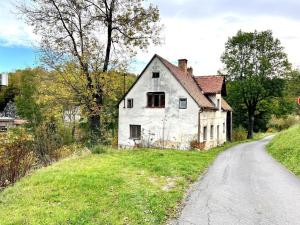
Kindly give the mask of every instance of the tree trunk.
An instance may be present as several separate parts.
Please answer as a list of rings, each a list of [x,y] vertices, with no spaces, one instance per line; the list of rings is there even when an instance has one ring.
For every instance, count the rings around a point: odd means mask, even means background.
[[[253,139],[253,135],[254,131],[253,132],[254,126],[254,111],[251,109],[249,109],[248,112],[248,130],[247,139]]]
[[[103,72],[107,72],[108,71],[108,67],[110,59],[110,55],[112,42],[112,22],[108,22],[107,33],[107,42],[105,58],[103,69]]]
[[[96,114],[98,115],[90,115],[88,119],[89,121],[89,126],[91,130],[91,133],[96,136],[100,135],[100,115]]]

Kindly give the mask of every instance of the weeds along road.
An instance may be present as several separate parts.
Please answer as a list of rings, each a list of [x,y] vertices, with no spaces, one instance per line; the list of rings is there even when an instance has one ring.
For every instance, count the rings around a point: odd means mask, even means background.
[[[220,154],[204,176],[193,186],[187,199],[184,207],[178,219],[171,224],[190,225],[293,225],[300,225],[300,179],[291,173],[277,162],[265,152],[265,145],[270,141],[271,137],[268,137],[262,140],[243,144],[234,147]]]

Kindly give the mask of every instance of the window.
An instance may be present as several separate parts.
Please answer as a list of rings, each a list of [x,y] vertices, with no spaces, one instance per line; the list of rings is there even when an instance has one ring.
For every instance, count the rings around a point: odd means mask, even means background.
[[[207,129],[206,125],[203,129],[203,140],[206,141],[207,139]]]
[[[130,139],[139,140],[141,139],[141,125],[130,125]]]
[[[127,99],[127,108],[133,108],[133,99]]]
[[[215,126],[211,125],[210,134],[210,138],[213,139],[214,137],[214,127]]]
[[[220,99],[217,99],[217,107],[219,111],[220,108]]]
[[[223,133],[225,133],[225,123],[223,123]]]
[[[152,74],[152,78],[159,78],[160,77],[160,73],[158,72],[153,72]]]
[[[179,109],[186,109],[187,107],[187,98],[180,98],[179,101]]]
[[[164,108],[165,106],[165,93],[163,92],[151,92],[147,93],[147,107],[152,108]]]

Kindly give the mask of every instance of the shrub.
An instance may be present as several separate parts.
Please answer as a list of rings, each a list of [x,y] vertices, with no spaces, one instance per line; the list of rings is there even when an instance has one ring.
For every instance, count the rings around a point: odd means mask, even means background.
[[[68,157],[72,155],[76,155],[81,153],[85,150],[81,145],[73,144],[71,145],[65,145],[55,150],[52,155],[52,159],[58,161],[56,160],[62,159]]]
[[[242,141],[247,139],[247,130],[241,126],[238,127],[233,129],[232,136],[233,141]]]
[[[67,156],[67,152],[70,152],[70,155],[74,151],[65,147],[71,145],[75,142],[72,136],[72,129],[64,126],[54,119],[48,120],[42,122],[37,126],[33,128],[35,129],[31,129],[34,137],[34,149],[36,153],[39,158],[41,164],[45,165],[49,165],[54,161],[56,161]]]
[[[0,147],[0,187],[4,187],[15,182],[22,177],[26,175],[28,171],[32,169],[36,164],[37,160],[36,156],[32,150],[32,137],[23,129],[18,129],[11,132],[7,134],[1,134],[0,137],[1,146]]]
[[[93,147],[91,151],[93,154],[102,154],[107,152],[108,151],[108,147],[103,145],[97,145]]]
[[[268,128],[271,129],[269,128],[279,131],[286,129],[287,129],[292,126],[300,122],[299,118],[296,116],[291,115],[289,116],[280,118],[273,116],[272,117],[268,123]]]
[[[194,140],[190,142],[190,148],[193,149],[203,150],[205,147],[205,142],[199,142],[196,140]]]

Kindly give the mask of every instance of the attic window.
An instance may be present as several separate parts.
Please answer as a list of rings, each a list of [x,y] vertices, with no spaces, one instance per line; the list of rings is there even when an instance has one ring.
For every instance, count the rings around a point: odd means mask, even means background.
[[[160,77],[160,73],[158,72],[153,72],[152,74],[152,78],[159,78]]]
[[[165,106],[165,93],[163,92],[151,92],[147,93],[147,107],[152,108],[164,108]]]
[[[129,99],[127,99],[127,108],[133,108],[133,99],[131,98]]]
[[[187,107],[187,98],[180,98],[179,101],[179,109],[186,109]]]

